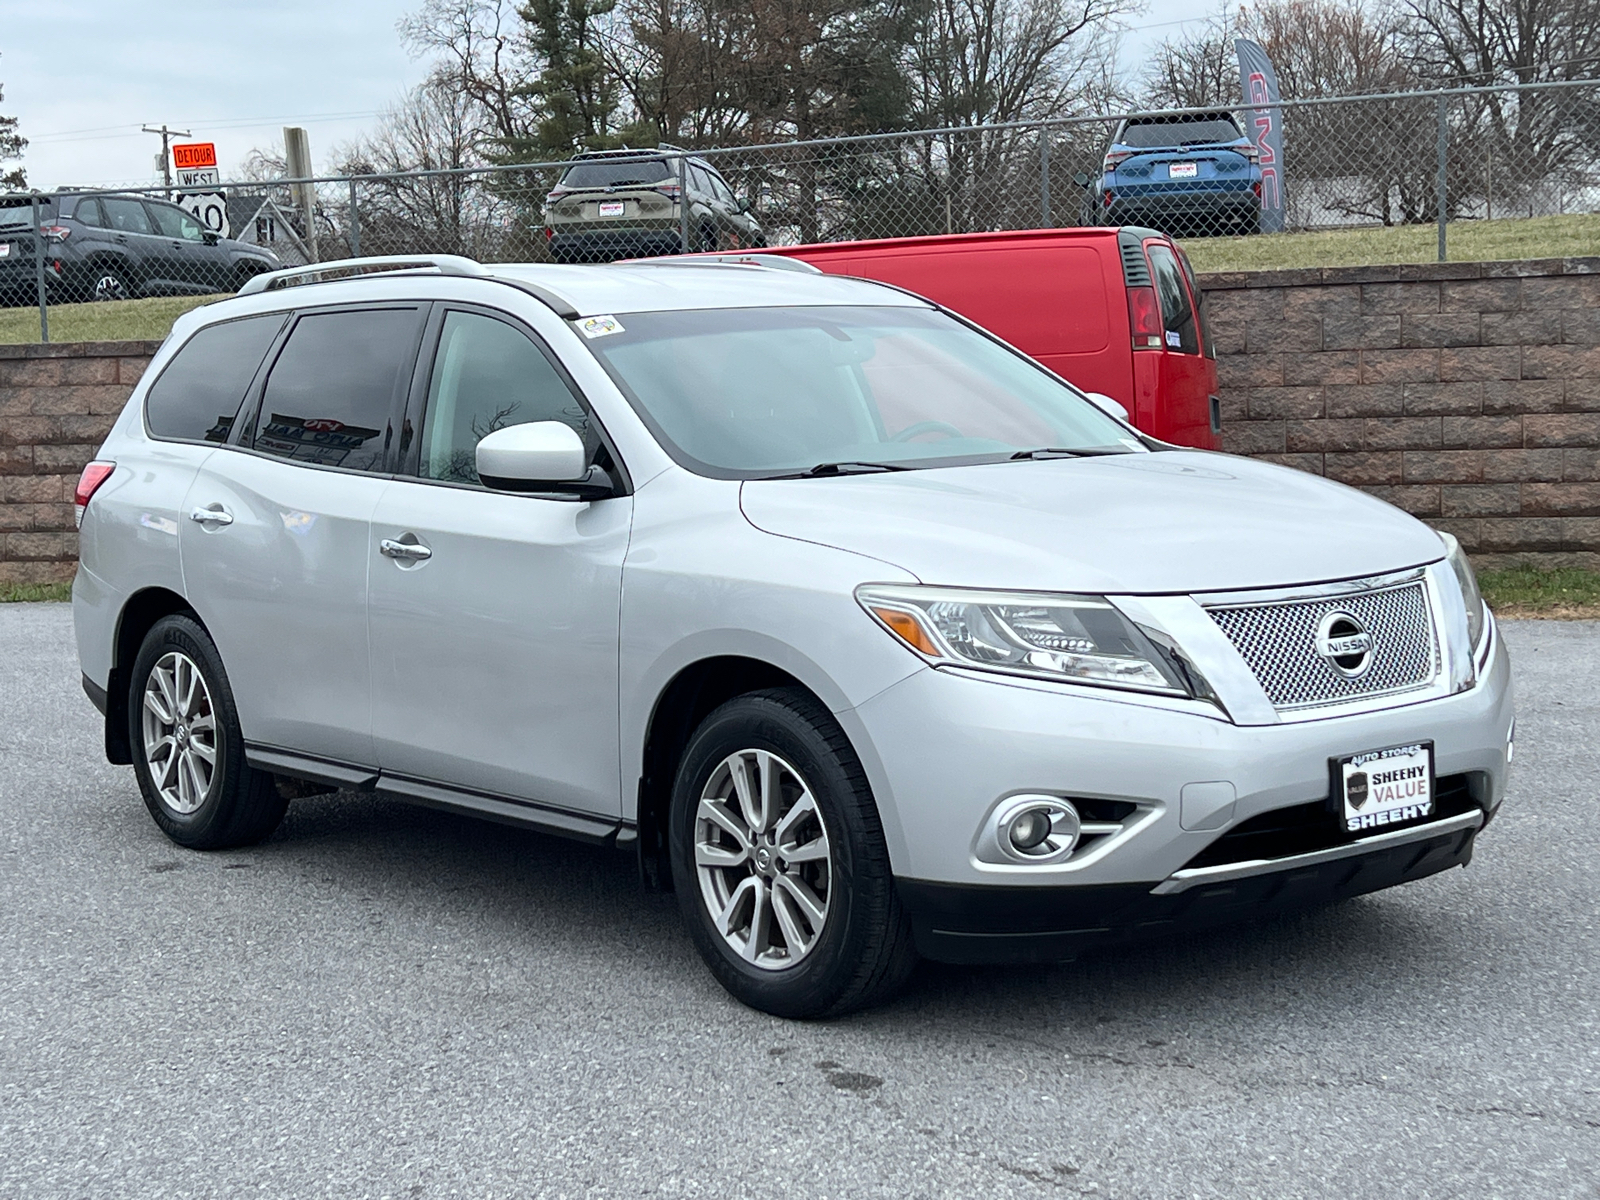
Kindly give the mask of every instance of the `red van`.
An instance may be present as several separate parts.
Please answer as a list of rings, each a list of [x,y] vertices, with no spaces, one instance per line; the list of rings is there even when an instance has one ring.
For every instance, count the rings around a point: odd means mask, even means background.
[[[920,237],[766,248],[758,253],[799,258],[828,273],[856,276],[891,284],[921,294],[987,328],[1085,391],[1102,392],[1124,405],[1138,428],[1164,441],[1207,449],[1220,449],[1220,415],[1214,349],[1206,333],[1203,301],[1184,252],[1166,235],[1143,227],[1054,229]]]

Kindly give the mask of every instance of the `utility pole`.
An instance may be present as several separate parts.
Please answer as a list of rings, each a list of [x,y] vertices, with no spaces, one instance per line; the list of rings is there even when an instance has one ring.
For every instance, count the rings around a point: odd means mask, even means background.
[[[173,137],[193,137],[192,132],[171,129],[164,123],[160,128],[142,127],[142,132],[160,135],[162,139],[161,170],[165,190],[170,191],[172,187],[170,145]]]

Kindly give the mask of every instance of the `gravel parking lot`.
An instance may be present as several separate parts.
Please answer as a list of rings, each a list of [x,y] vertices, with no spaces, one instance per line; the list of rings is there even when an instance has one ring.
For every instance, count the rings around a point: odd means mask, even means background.
[[[640,894],[627,857],[369,797],[342,795],[297,803],[275,837],[251,851],[198,855],[170,845],[146,815],[130,770],[103,762],[98,717],[81,693],[66,605],[2,605],[0,618],[0,1197],[976,1196],[1225,1197],[1600,1197],[1600,737],[1600,624],[1510,624],[1520,697],[1518,754],[1511,798],[1469,869],[1304,916],[1042,969],[924,969],[895,1005],[832,1023],[792,1024],[743,1009],[719,990],[680,931],[672,898]]]

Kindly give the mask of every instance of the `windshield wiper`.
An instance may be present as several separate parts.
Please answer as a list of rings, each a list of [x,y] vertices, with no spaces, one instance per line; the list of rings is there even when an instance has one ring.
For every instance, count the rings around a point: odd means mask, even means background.
[[[906,466],[898,464],[864,461],[840,461],[821,463],[802,471],[786,474],[766,477],[778,479],[826,477],[843,475],[900,471],[912,469]]]
[[[1043,447],[1018,451],[1010,455],[1010,460],[1091,457],[1119,455],[1135,452],[1125,448],[1087,448],[1073,449],[1054,447]]]

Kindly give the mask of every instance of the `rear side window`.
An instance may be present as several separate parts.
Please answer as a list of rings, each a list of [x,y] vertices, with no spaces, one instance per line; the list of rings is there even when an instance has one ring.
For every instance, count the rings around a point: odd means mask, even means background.
[[[1196,320],[1181,270],[1170,247],[1153,242],[1146,247],[1163,316],[1165,349],[1197,355],[1200,351]]]
[[[445,316],[432,374],[421,442],[419,474],[426,478],[469,484],[480,483],[475,464],[476,445],[484,436],[501,428],[536,421],[560,421],[574,428],[592,452],[594,445],[587,412],[536,345],[526,335],[502,321],[474,313],[452,311]]]
[[[99,227],[104,224],[101,214],[99,202],[92,198],[78,201],[71,215],[80,223],[87,226]]]
[[[153,437],[172,440],[225,442],[251,381],[286,317],[278,313],[206,326],[186,342],[150,388],[145,405],[147,426]]]
[[[301,462],[361,471],[383,472],[401,382],[409,379],[419,328],[419,312],[414,309],[379,309],[310,314],[299,318],[270,372],[261,401],[252,447],[259,451]]]

